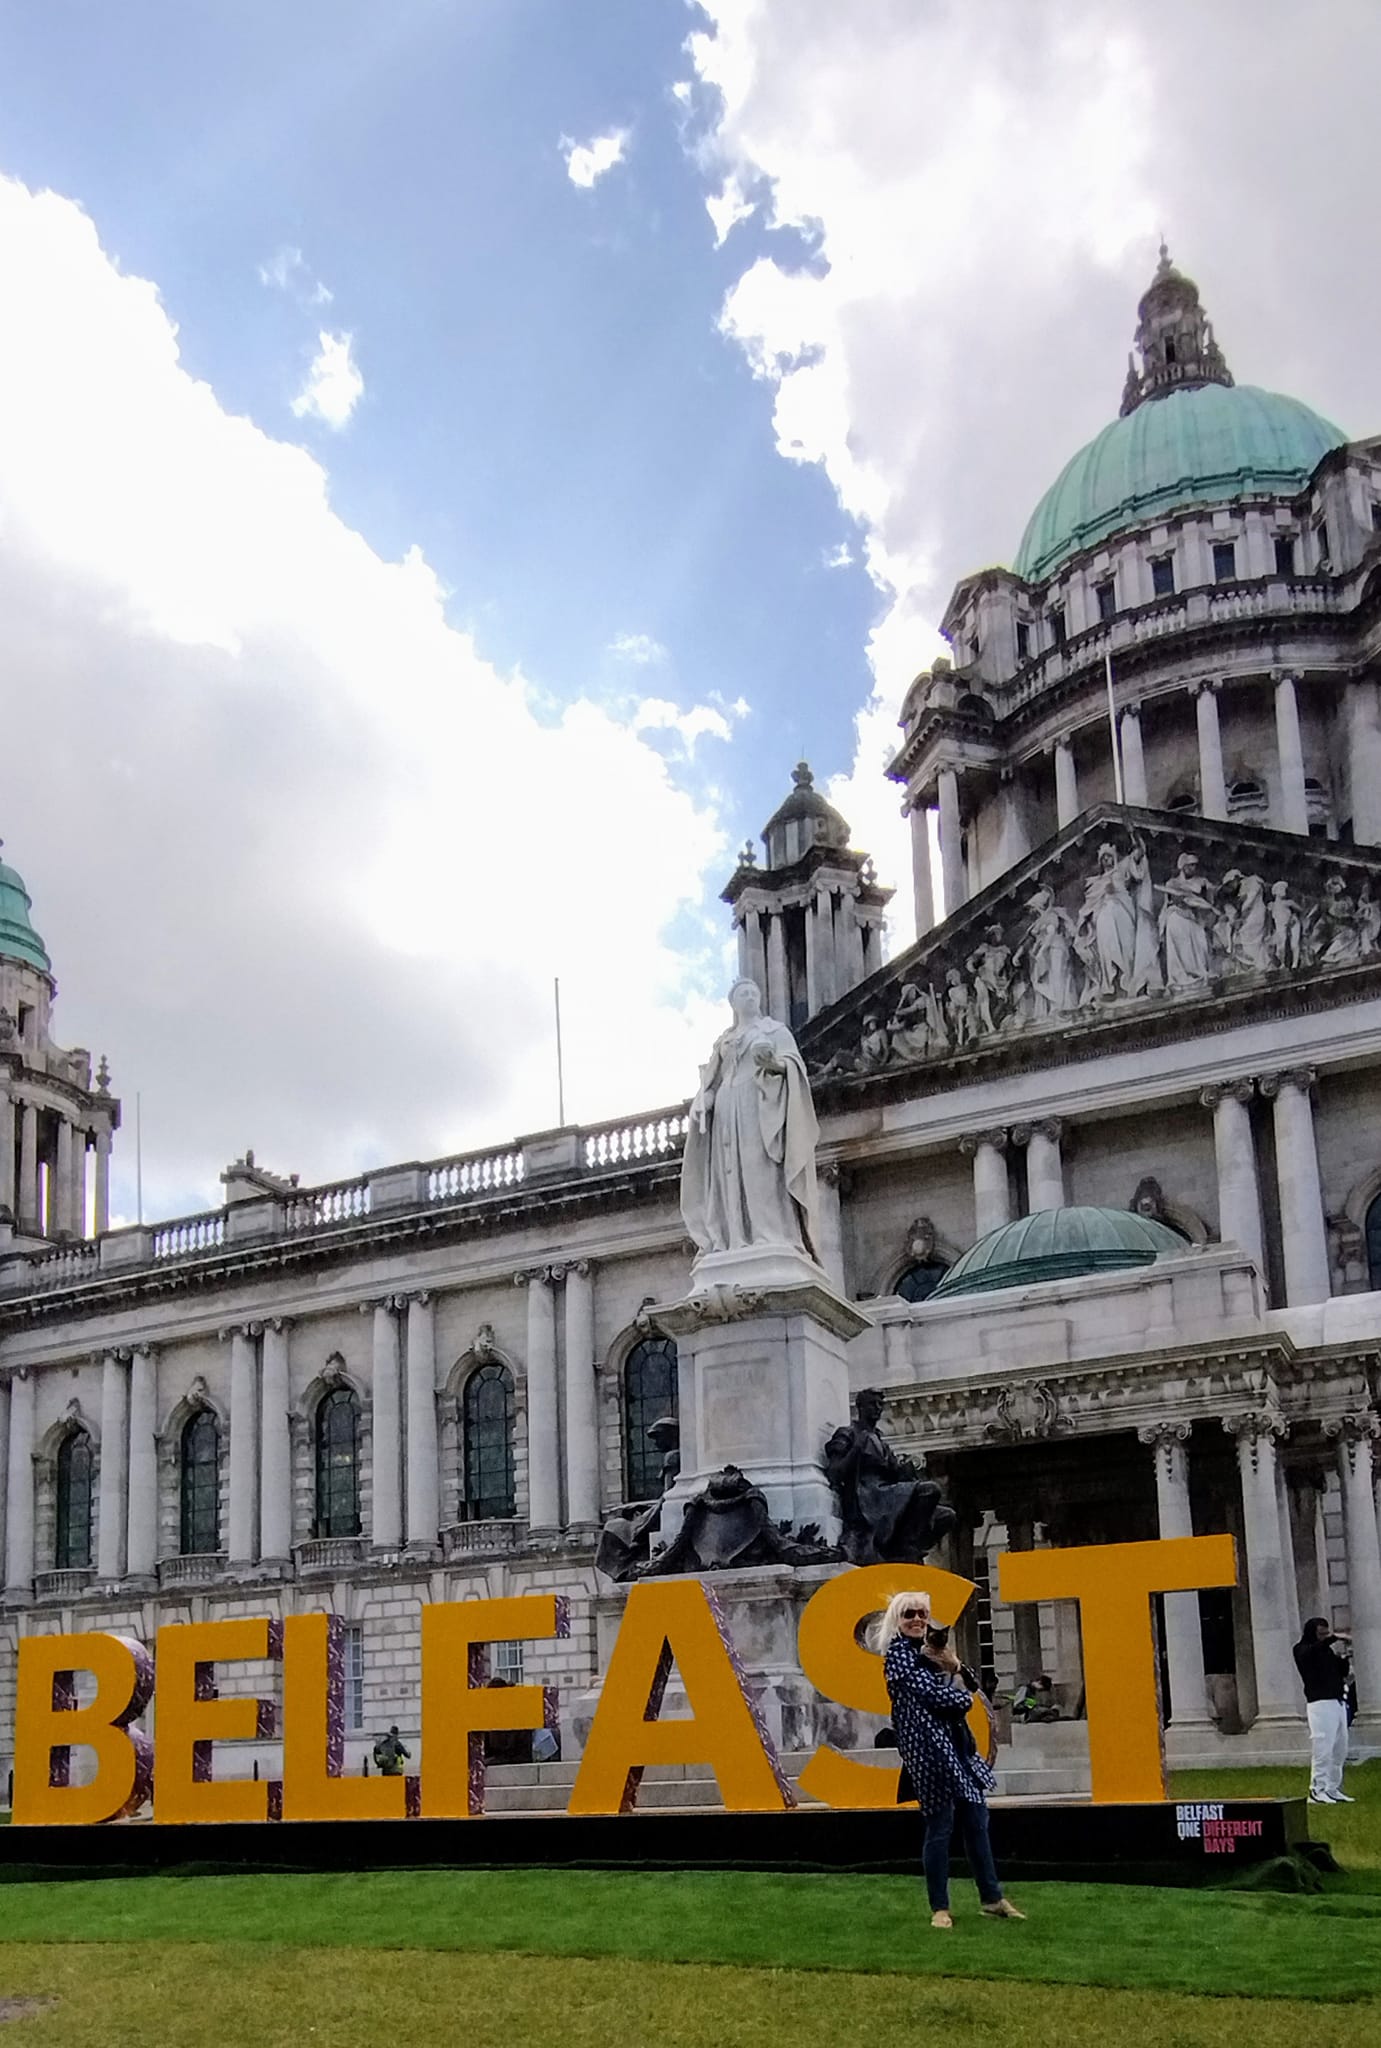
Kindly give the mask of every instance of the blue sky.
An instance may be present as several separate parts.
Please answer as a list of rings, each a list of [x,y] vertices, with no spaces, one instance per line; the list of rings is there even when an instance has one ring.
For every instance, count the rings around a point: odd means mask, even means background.
[[[1163,0],[1157,9],[1018,0],[383,0],[0,1],[0,836],[27,880],[59,977],[58,1037],[109,1053],[118,1092],[144,1098],[147,1209],[168,1215],[215,1202],[220,1168],[243,1147],[309,1182],[498,1141],[554,1120],[551,977],[562,976],[570,1113],[585,1123],[684,1098],[720,1018],[732,958],[719,888],[806,754],[897,892],[892,944],[908,941],[907,834],[883,773],[905,684],[935,653],[946,594],[959,574],[1013,554],[1030,507],[1073,450],[1115,414],[1136,310],[1162,232],[1196,278],[1237,377],[1300,395],[1356,435],[1381,427],[1373,338],[1381,323],[1370,96],[1381,58],[1375,0],[1341,0],[1306,17],[1286,0]],[[116,1206],[131,1207],[129,1146],[117,1153]],[[1283,148],[1274,112],[1287,98],[1300,148]]]
[[[497,0],[465,7],[404,0],[241,0],[184,8],[122,0],[122,6],[4,7],[0,123],[5,169],[81,200],[124,269],[155,280],[179,331],[185,367],[212,383],[222,403],[285,435],[302,433],[287,409],[320,326],[351,332],[367,393],[343,435],[318,426],[337,510],[387,556],[417,544],[453,594],[451,609],[498,666],[517,666],[552,695],[643,689],[611,647],[638,634],[667,650],[657,689],[682,702],[747,700],[754,738],[722,763],[738,833],[758,829],[784,792],[799,749],[830,771],[849,763],[853,716],[871,688],[864,641],[879,600],[862,569],[825,566],[852,528],[819,470],[784,464],[773,449],[770,393],[716,326],[721,302],[746,253],[715,248],[702,176],[686,146],[697,125],[671,91],[685,77],[690,10],[638,0]],[[559,142],[628,129],[627,161],[584,191],[571,184]],[[257,274],[283,248],[300,250],[305,268],[293,291],[266,289]],[[755,226],[749,234],[807,261],[801,238]],[[302,305],[317,279],[333,293],[329,306]]]

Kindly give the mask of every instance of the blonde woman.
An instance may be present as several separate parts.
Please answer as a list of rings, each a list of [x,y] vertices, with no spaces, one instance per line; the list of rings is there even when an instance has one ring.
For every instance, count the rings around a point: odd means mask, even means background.
[[[966,1720],[975,1694],[963,1681],[960,1662],[949,1641],[948,1630],[933,1629],[928,1595],[912,1590],[894,1595],[875,1629],[871,1646],[882,1654],[895,1734],[903,1769],[898,1798],[916,1797],[926,1823],[922,1855],[933,1929],[952,1929],[948,1878],[950,1841],[958,1817],[966,1855],[978,1888],[983,1913],[989,1917],[1020,1920],[1026,1918],[1004,1896],[996,1874],[989,1839],[986,1796],[996,1781],[991,1767],[978,1753]]]

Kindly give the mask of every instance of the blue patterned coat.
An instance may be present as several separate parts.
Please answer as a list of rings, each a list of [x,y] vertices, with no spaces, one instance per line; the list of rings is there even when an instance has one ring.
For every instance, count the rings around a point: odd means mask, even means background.
[[[972,1750],[964,1723],[974,1697],[962,1684],[940,1671],[923,1654],[919,1645],[898,1634],[886,1652],[884,1667],[899,1755],[924,1814],[955,1802],[981,1803],[997,1781],[987,1762]]]

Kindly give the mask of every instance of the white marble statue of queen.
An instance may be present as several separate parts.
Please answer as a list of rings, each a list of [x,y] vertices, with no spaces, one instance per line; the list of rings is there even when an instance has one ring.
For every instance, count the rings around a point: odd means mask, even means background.
[[[689,1233],[701,1253],[719,1253],[759,1246],[791,1248],[817,1258],[815,1151],[818,1129],[805,1064],[789,1029],[763,1013],[762,995],[755,981],[741,978],[728,993],[734,1021],[716,1042],[691,1108],[681,1176],[681,1210]]]

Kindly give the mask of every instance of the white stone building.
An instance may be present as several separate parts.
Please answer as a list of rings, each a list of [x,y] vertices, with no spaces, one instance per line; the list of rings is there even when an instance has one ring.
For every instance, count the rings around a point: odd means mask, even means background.
[[[1353,443],[1299,402],[1233,384],[1192,285],[1164,261],[1143,299],[1121,416],[1072,460],[1031,518],[1015,564],[964,579],[944,621],[954,653],[911,687],[892,773],[912,817],[918,945],[884,964],[880,933],[887,895],[806,772],[728,884],[743,965],[806,1051],[822,1125],[823,1264],[870,1324],[848,1344],[850,1384],[886,1391],[890,1436],[944,1481],[962,1527],[944,1561],[978,1580],[968,1650],[1000,1682],[1047,1669],[1072,1713],[1080,1699],[1078,1619],[1064,1607],[1007,1610],[987,1591],[1000,1548],[1231,1530],[1243,1569],[1235,1593],[1168,1596],[1160,1622],[1174,1755],[1301,1756],[1304,1724],[1290,1649],[1302,1614],[1323,1613],[1355,1630],[1363,1742],[1381,1730],[1381,1568],[1374,1475],[1381,1345],[1381,439]],[[87,1058],[50,1042],[51,972],[17,874],[0,867],[0,1774],[7,1768],[19,1633],[116,1626],[147,1638],[166,1620],[328,1609],[347,1623],[353,1757],[390,1720],[416,1731],[421,1602],[554,1588],[571,1595],[570,1637],[523,1652],[524,1676],[561,1687],[567,1755],[579,1746],[617,1593],[592,1566],[598,1527],[619,1503],[656,1496],[661,1458],[645,1429],[676,1406],[676,1347],[643,1312],[685,1294],[691,1258],[676,1200],[685,1105],[307,1190],[237,1161],[219,1211],[148,1227],[107,1230],[108,1162],[120,1110]],[[779,1628],[750,1652],[788,1749],[842,1721],[811,1706]],[[767,1571],[762,1598],[789,1615],[819,1575]],[[940,874],[931,875],[929,810],[939,809]]]

